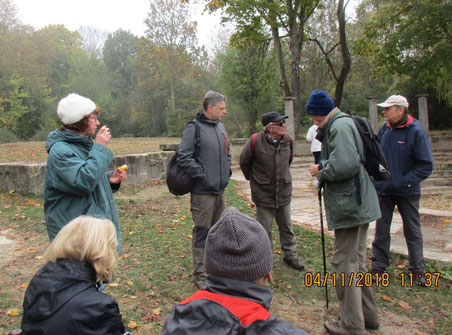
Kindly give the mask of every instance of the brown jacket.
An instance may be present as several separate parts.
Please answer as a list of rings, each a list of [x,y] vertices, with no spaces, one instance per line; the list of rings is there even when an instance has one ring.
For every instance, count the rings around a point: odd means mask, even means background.
[[[271,208],[279,208],[287,205],[291,202],[292,186],[292,180],[290,170],[290,165],[293,159],[293,155],[292,140],[289,140],[288,134],[284,134],[278,143],[274,143],[264,130],[257,135],[254,153],[251,147],[252,136],[247,142],[243,148],[240,157],[240,166],[246,179],[250,181],[252,199],[255,204],[259,206]]]

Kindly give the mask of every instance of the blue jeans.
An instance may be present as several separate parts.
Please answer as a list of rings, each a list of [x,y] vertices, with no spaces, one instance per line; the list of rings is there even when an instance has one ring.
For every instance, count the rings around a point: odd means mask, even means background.
[[[376,230],[374,240],[372,244],[372,250],[373,254],[372,261],[372,269],[383,271],[389,266],[389,254],[391,237],[390,232],[394,209],[396,204],[402,218],[404,235],[406,240],[408,250],[409,264],[409,270],[415,272],[424,271],[423,256],[423,240],[420,221],[419,206],[420,195],[405,196],[385,195],[379,195],[379,201],[382,217],[376,223]]]

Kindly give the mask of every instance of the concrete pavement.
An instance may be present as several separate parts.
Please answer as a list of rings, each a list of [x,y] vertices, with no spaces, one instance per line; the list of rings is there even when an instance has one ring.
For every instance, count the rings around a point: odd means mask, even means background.
[[[309,175],[308,167],[312,160],[312,156],[304,156],[300,157],[296,157],[291,168],[293,184],[292,215],[292,220],[293,224],[299,225],[313,230],[320,231],[320,218],[318,196],[316,188],[317,180]],[[424,258],[434,260],[452,263],[452,223],[441,225],[422,225],[424,241]],[[391,251],[397,253],[407,255],[407,250],[406,244],[403,232],[402,221],[399,214],[395,211],[391,229]],[[239,192],[251,200],[251,194],[248,181],[246,181],[237,164],[233,164],[233,174],[231,178],[239,182],[238,187]],[[444,220],[451,220],[452,216],[452,212],[421,209],[421,214],[434,215],[444,217]],[[372,222],[369,227],[368,236],[368,247],[371,248],[371,244],[375,233],[375,222]],[[324,224],[326,228],[326,216],[324,211]],[[332,232],[326,232],[332,236]]]

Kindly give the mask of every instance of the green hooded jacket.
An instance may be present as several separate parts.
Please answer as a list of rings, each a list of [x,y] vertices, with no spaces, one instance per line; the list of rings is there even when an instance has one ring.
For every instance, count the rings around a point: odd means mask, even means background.
[[[81,215],[87,215],[99,218],[105,218],[110,220],[115,224],[118,241],[118,249],[121,250],[120,240],[119,217],[113,195],[113,191],[119,190],[120,184],[109,184],[109,178],[112,172],[107,170],[113,158],[113,152],[108,148],[100,144],[94,144],[91,138],[87,136],[81,136],[70,130],[55,130],[50,133],[46,140],[46,150],[49,154],[47,162],[44,190],[44,211],[48,234],[51,242],[61,228],[75,218]]]
[[[324,188],[325,205],[329,230],[348,228],[368,223],[381,217],[377,194],[374,186],[368,174],[361,161],[364,157],[362,140],[354,123],[350,117],[339,117],[347,114],[337,110],[330,118],[324,127],[319,129],[319,136],[322,141],[322,168],[318,173],[317,178]],[[358,200],[358,179],[361,197],[361,206]]]

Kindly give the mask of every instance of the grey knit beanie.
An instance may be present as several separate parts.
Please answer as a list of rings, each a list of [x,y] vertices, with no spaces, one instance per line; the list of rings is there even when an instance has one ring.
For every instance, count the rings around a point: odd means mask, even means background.
[[[250,217],[243,214],[235,208],[231,207],[225,210],[220,219],[210,230],[207,237],[206,246],[206,270],[210,273],[218,276],[244,280],[253,282],[265,276],[271,272],[273,265],[271,244],[267,233],[260,223]]]

